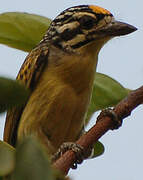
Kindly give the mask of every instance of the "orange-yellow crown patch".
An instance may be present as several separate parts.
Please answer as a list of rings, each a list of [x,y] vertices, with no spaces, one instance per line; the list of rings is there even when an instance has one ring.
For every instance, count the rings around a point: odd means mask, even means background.
[[[111,15],[110,11],[107,10],[101,7],[93,5],[89,5],[89,8],[93,10],[92,11],[98,14],[106,14],[104,15],[108,14],[106,15]]]

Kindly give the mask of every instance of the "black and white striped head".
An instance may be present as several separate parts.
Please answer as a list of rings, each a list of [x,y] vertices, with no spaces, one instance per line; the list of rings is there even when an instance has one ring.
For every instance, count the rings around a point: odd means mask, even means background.
[[[128,34],[136,30],[136,28],[130,25],[115,20],[112,14],[107,10],[97,6],[91,5],[80,5],[82,6],[77,6],[69,8],[64,11],[55,18],[52,22],[49,28],[42,41],[43,42],[50,42],[57,47],[62,49],[66,51],[66,50],[71,49],[76,49],[86,45],[87,44],[98,39],[109,37],[111,37],[123,35]]]

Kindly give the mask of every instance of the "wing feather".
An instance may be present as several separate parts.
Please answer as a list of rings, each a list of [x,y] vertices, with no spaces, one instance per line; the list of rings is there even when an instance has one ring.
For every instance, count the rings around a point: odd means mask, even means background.
[[[28,56],[26,58],[18,74],[17,79],[18,80],[23,83],[26,87],[30,89],[32,94],[32,92],[38,81],[42,72],[48,61],[48,57],[49,51],[48,47],[44,46],[38,46],[30,52]],[[15,107],[10,110],[8,110],[6,120],[4,131],[4,140],[13,146],[15,146],[17,137],[17,131],[20,118],[22,113],[25,106],[21,107]]]

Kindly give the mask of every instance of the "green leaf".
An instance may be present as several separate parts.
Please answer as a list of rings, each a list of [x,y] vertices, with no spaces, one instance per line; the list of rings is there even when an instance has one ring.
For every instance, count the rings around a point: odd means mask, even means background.
[[[0,142],[0,176],[5,176],[12,172],[15,166],[15,149],[11,146],[5,142],[1,141]]]
[[[31,138],[27,138],[18,146],[16,154],[16,166],[12,176],[14,180],[52,180],[54,179],[53,176],[48,158],[44,148],[43,147],[35,138],[29,137]]]
[[[95,112],[99,110],[101,110],[105,108],[114,106],[124,98],[128,95],[129,91],[130,90],[125,89],[122,85],[110,77],[106,75],[100,73],[96,73],[93,90],[92,96],[90,104],[87,115],[87,122],[91,116]]]
[[[23,105],[26,101],[28,97],[29,93],[29,91],[22,85],[17,81],[2,77],[0,77],[0,112],[3,112],[8,109],[14,106],[18,106]]]
[[[45,17],[33,14],[24,13],[16,12],[10,12],[6,13],[0,14],[0,43],[4,44],[11,47],[19,49],[24,51],[28,51],[28,52],[35,47],[37,43],[39,43],[49,26],[51,20]]]
[[[97,141],[93,148],[94,150],[93,154],[91,158],[94,158],[99,156],[103,154],[105,149],[104,150],[104,146],[101,142]]]

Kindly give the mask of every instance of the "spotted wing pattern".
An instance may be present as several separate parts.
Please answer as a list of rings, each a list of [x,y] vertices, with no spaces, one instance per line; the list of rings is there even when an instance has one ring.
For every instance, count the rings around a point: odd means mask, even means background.
[[[48,61],[48,57],[49,51],[48,47],[42,46],[40,45],[31,51],[25,60],[18,74],[17,79],[18,80],[21,82],[32,92],[38,81],[42,72]],[[22,107],[15,107],[8,111],[6,119],[5,127],[4,132],[4,141],[5,141],[14,146],[15,146],[16,142],[17,134],[17,130],[19,122],[24,106]]]

